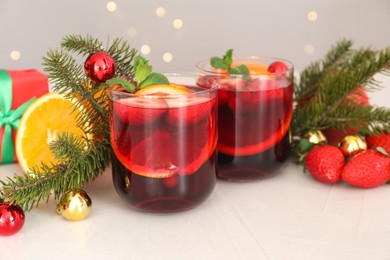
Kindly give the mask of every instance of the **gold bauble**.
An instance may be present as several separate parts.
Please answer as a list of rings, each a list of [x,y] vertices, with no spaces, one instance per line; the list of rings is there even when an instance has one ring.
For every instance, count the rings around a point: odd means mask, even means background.
[[[341,151],[344,155],[346,157],[350,157],[359,153],[363,151],[367,150],[367,145],[364,137],[360,135],[355,134],[351,134],[343,137],[338,144],[338,146]]]
[[[73,189],[65,192],[61,197],[60,202],[57,206],[57,213],[61,215],[68,220],[75,221],[82,220],[88,216],[92,207],[92,201],[88,194],[84,190],[78,189]]]
[[[324,134],[319,130],[315,130],[307,132],[304,136],[309,142],[317,145],[318,144],[326,144],[327,142],[327,140]]]

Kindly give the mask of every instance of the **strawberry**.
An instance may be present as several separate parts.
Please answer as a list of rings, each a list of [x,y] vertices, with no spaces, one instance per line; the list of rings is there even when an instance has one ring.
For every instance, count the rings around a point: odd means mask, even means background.
[[[305,159],[307,169],[313,177],[322,182],[329,183],[335,183],[339,181],[341,177],[341,170],[344,165],[344,157],[341,151],[337,147],[329,145],[317,145],[308,152]]]
[[[370,148],[374,148],[379,147],[383,148],[386,152],[386,153],[390,155],[390,133],[386,133],[388,132],[384,133],[383,133],[375,135],[367,135],[366,137],[367,147]]]
[[[373,188],[385,184],[390,178],[390,158],[386,156],[380,152],[376,150],[369,149],[356,155],[350,159],[341,172],[343,180],[352,185],[357,187],[364,188]]]

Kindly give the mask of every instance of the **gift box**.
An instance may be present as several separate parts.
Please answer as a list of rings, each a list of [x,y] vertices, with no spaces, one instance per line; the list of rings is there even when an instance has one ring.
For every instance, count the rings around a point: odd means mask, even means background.
[[[27,107],[36,99],[49,91],[49,86],[47,77],[42,73],[34,69],[29,70],[0,70],[0,164],[5,163],[11,163],[17,161],[14,144],[17,130],[19,125],[20,119]]]

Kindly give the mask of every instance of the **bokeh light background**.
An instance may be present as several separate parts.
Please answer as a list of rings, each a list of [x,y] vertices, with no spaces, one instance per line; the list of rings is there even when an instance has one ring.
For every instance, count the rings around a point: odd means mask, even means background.
[[[90,34],[105,42],[116,37],[122,37],[141,53],[148,58],[156,71],[165,72],[184,72],[193,71],[197,61],[213,56],[222,56],[227,49],[233,48],[236,55],[259,55],[276,56],[290,60],[296,65],[296,71],[300,71],[311,62],[322,58],[331,45],[343,38],[352,39],[355,43],[355,47],[368,46],[375,48],[383,48],[390,45],[390,36],[388,28],[390,21],[390,0],[238,0],[117,0],[110,1],[100,0],[71,0],[63,1],[41,0],[30,1],[24,0],[0,0],[0,68],[15,69],[36,68],[42,70],[42,57],[48,49],[58,48],[63,37],[68,34]]]

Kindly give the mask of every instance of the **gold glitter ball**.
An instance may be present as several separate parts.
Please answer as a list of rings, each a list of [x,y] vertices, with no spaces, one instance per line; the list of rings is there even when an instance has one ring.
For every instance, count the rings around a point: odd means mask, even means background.
[[[304,137],[311,143],[316,144],[326,144],[327,142],[327,140],[324,134],[319,130],[314,130],[306,133]]]
[[[353,135],[347,135],[342,138],[338,144],[338,146],[341,151],[344,155],[346,157],[350,157],[359,153],[363,151],[367,150],[367,145],[364,137],[360,135],[355,134]]]
[[[57,206],[57,213],[61,215],[68,220],[74,221],[78,221],[83,219],[87,217],[91,211],[92,205],[92,201],[88,194],[84,190],[78,189],[73,189],[65,192],[61,197],[60,202]]]

